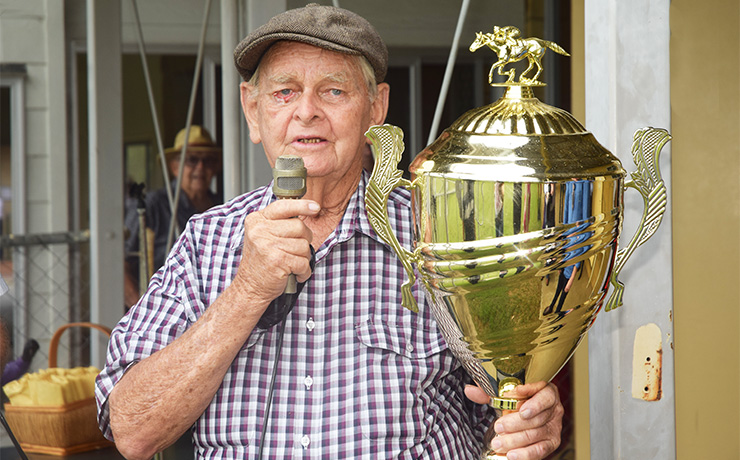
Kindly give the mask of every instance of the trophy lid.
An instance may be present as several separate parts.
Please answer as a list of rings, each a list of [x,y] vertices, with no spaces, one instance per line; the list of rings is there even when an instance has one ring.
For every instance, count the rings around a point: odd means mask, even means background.
[[[606,149],[567,111],[544,103],[535,97],[532,87],[545,85],[537,79],[542,70],[541,58],[547,48],[562,54],[568,54],[555,43],[535,38],[517,39],[519,31],[514,27],[494,28],[494,34],[477,33],[477,38],[470,48],[472,52],[486,44],[499,55],[499,60],[493,65],[489,74],[489,85],[506,87],[504,95],[492,104],[472,109],[461,116],[432,143],[419,154],[410,166],[411,174],[418,175],[429,174],[469,180],[489,180],[513,182],[541,182],[585,178],[614,174],[624,174],[620,161]],[[528,58],[530,65],[515,82],[515,69],[504,70],[504,65]],[[493,83],[493,70],[509,78],[505,83]],[[530,51],[520,52],[515,47],[525,47]],[[535,70],[533,77],[526,76]]]
[[[492,104],[470,110],[457,119],[448,130],[471,134],[500,135],[519,135],[528,136],[551,135],[588,134],[587,130],[568,111],[543,103],[535,97],[531,86],[526,86],[519,84],[506,85],[505,94],[498,100]]]

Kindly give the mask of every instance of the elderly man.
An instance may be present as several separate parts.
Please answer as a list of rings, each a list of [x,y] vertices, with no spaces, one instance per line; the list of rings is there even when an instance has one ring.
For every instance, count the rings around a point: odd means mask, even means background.
[[[378,34],[366,20],[343,9],[313,5],[280,14],[244,39],[235,50],[236,66],[246,81],[241,84],[241,101],[253,142],[262,142],[271,165],[284,153],[302,156],[308,172],[307,195],[301,200],[276,200],[269,188],[260,188],[192,219],[162,269],[153,278],[147,293],[119,324],[111,336],[107,365],[97,381],[100,427],[128,458],[148,458],[191,428],[197,458],[300,458],[320,459],[385,458],[478,459],[483,436],[493,421],[493,413],[485,404],[489,398],[473,386],[438,331],[420,289],[414,289],[421,310],[417,315],[401,307],[400,286],[405,276],[400,262],[372,231],[364,209],[364,192],[368,177],[362,166],[368,127],[384,122],[390,89],[384,82],[388,53]],[[496,420],[496,448],[519,460],[542,458],[558,446],[562,409],[555,388],[544,384],[525,387],[531,397],[517,412]],[[294,308],[280,326],[262,329],[256,325],[272,300],[281,295],[291,274],[305,284]],[[389,199],[389,214],[403,245],[411,246],[412,228],[409,193],[397,189]],[[266,408],[273,384],[271,416],[266,424]],[[282,356],[273,370],[273,360],[282,346]],[[311,271],[312,245],[315,250],[315,269]]]
[[[179,175],[181,150],[187,139],[187,147],[180,186],[180,194],[177,207],[177,225],[180,232],[185,226],[189,218],[210,208],[222,201],[210,190],[213,177],[219,172],[221,163],[221,150],[213,141],[211,136],[205,128],[193,124],[187,134],[185,128],[179,131],[172,147],[165,149],[166,162],[172,179],[170,187],[174,198],[176,192],[177,180]],[[151,274],[163,265],[169,249],[167,245],[172,214],[166,189],[162,188],[147,194],[144,204],[147,232],[151,234],[152,256],[149,268]],[[138,300],[140,293],[138,284],[139,262],[138,256],[131,256],[140,249],[138,216],[136,205],[127,209],[125,222],[130,234],[125,244],[127,255],[125,269],[125,306],[128,308]]]

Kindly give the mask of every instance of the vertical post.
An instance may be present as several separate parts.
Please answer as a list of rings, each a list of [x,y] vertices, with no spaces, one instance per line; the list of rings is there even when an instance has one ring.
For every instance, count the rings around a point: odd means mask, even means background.
[[[56,172],[49,175],[51,181],[50,190],[52,194],[50,200],[52,204],[50,232],[65,231],[69,230],[69,205],[67,199],[63,199],[69,190],[68,175],[64,173],[68,169],[66,91],[60,90],[67,87],[66,80],[64,51],[66,46],[64,40],[64,3],[52,0],[46,0],[47,20],[47,50],[54,50],[48,54],[47,81],[50,88],[57,88],[50,91],[48,96],[49,118],[49,133],[47,143],[47,150],[49,154],[50,170]]]
[[[122,98],[121,27],[121,9],[120,0],[87,0],[87,46],[89,153],[89,163],[91,282],[91,321],[113,327],[123,314],[123,221]],[[91,357],[93,365],[103,365],[105,354],[105,338],[95,333],[91,347]]]
[[[267,184],[272,176],[271,168],[266,159],[262,146],[253,144],[247,140],[246,172],[247,176],[246,190],[250,190],[258,186]],[[262,25],[275,15],[287,10],[287,0],[273,0],[269,2],[258,0],[247,0],[247,32],[250,32]],[[246,132],[246,122],[241,122],[244,127]]]
[[[601,313],[589,335],[589,367],[591,435],[591,458],[675,460],[674,361],[673,353],[671,216],[669,203],[662,225],[655,236],[637,251],[627,264],[620,278],[626,285],[624,305],[617,310]],[[633,132],[645,125],[670,129],[670,123],[669,0],[598,0],[585,3],[586,125],[599,141],[619,157],[628,171],[634,170],[630,152]],[[649,402],[633,396],[632,387],[634,354],[641,342],[638,332],[643,326],[657,329],[662,351],[662,392],[659,400]],[[642,215],[642,199],[629,189],[625,194],[625,223],[621,244],[626,245]],[[663,178],[670,191],[670,155],[667,147],[660,158]]]
[[[13,212],[11,232],[18,235],[23,235],[28,231],[27,219],[27,212],[26,155],[26,114],[25,86],[26,70],[24,65],[22,71],[15,75],[0,74],[3,86],[10,86],[10,117],[12,121],[10,129],[10,160],[12,196],[11,201]],[[13,311],[14,320],[13,340],[15,344],[15,351],[18,352],[29,336],[28,310],[24,307],[28,304],[28,275],[26,259],[27,251],[23,248],[13,248],[14,277],[13,281],[16,304]]]
[[[237,0],[221,0],[221,54],[222,70],[221,74],[222,84],[222,143],[224,191],[224,200],[226,201],[246,191],[242,179],[242,173],[243,167],[240,144],[240,128],[244,123],[239,102],[239,90],[240,78],[233,65],[233,51],[240,39],[239,34],[238,9]]]
[[[410,130],[412,134],[407,141],[407,147],[404,154],[408,159],[409,165],[418,153],[426,146],[422,144],[422,101],[421,89],[422,85],[422,65],[421,58],[417,56],[408,67],[409,69],[409,114]]]
[[[68,194],[69,189],[68,160],[66,92],[62,89],[67,88],[65,66],[65,40],[64,3],[52,0],[47,0],[45,5],[47,16],[47,29],[45,46],[48,51],[48,56],[46,77],[48,84],[48,135],[46,147],[48,154],[49,179],[48,199],[50,219],[47,232],[64,232],[70,229],[70,218]],[[43,337],[50,325],[54,330],[76,316],[79,309],[79,303],[75,303],[71,289],[74,285],[75,276],[72,245],[51,245],[48,250],[53,259],[48,261],[47,280],[48,300],[62,315],[51,312],[45,306],[37,313],[38,306],[28,305],[36,314],[47,314],[48,324],[30,333],[32,337]],[[70,363],[77,351],[73,349],[72,353],[59,357],[62,363]],[[63,338],[63,343],[67,345],[74,342],[74,333]],[[70,261],[66,265],[55,263],[54,260]]]

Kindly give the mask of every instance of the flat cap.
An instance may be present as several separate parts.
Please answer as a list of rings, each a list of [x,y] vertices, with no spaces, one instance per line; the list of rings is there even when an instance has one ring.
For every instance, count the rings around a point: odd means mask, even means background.
[[[266,23],[245,37],[235,48],[234,57],[236,67],[245,81],[251,78],[262,57],[272,44],[280,40],[297,41],[338,52],[364,56],[373,68],[377,82],[383,82],[387,73],[388,53],[386,45],[376,30],[367,20],[353,12],[340,8],[312,3],[304,7],[286,11],[275,16]]]

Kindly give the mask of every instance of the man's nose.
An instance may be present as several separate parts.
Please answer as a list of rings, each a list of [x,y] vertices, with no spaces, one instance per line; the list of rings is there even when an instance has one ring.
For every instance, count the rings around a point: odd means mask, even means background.
[[[295,117],[303,123],[308,123],[323,116],[323,112],[321,108],[320,99],[318,96],[311,92],[304,92],[297,101],[297,105],[295,113]]]

